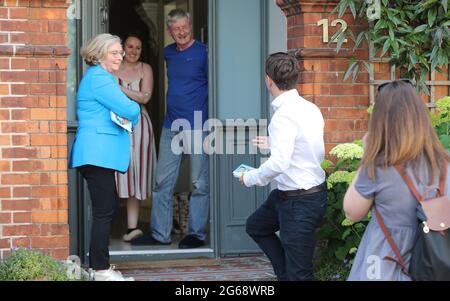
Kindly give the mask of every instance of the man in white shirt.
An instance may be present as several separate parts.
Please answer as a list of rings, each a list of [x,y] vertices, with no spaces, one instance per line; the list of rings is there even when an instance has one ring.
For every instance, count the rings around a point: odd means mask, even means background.
[[[302,98],[295,89],[299,73],[297,59],[285,53],[276,53],[269,56],[266,62],[266,84],[274,98],[272,103],[274,114],[268,129],[270,141],[270,158],[257,169],[249,171],[241,176],[240,182],[248,187],[255,186],[264,186],[275,180],[278,188],[272,191],[265,203],[254,212],[247,220],[246,231],[255,241],[269,258],[279,281],[314,280],[312,260],[315,246],[314,235],[325,213],[327,200],[325,173],[321,166],[324,156],[324,122],[322,114],[316,105]],[[279,236],[275,235],[279,230]]]

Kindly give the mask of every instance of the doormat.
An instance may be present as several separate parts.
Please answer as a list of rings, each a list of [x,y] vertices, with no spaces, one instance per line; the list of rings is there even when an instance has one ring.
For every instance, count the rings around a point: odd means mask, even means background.
[[[167,268],[151,268],[139,269],[121,270],[122,274],[127,277],[134,277],[136,281],[277,281],[273,269],[268,259],[263,256],[253,257],[244,257],[224,258],[218,259],[219,264],[214,265],[196,266],[173,267]]]

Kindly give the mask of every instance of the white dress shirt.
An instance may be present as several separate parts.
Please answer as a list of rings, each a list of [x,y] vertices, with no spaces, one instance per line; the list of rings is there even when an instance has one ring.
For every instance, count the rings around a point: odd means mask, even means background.
[[[320,167],[325,155],[324,140],[324,119],[318,107],[314,104],[306,100],[299,95],[295,88],[282,94],[272,101],[272,105],[274,113],[268,129],[270,140],[270,158],[257,169],[244,173],[244,183],[248,188],[254,185],[261,186],[265,186],[275,179],[279,190],[284,191],[302,189],[308,189],[321,184],[325,181],[325,171]]]

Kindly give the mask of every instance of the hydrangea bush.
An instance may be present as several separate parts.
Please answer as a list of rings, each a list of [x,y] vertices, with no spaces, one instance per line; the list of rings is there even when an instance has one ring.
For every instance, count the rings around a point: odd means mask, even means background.
[[[353,180],[360,165],[364,153],[361,141],[355,141],[352,143],[346,143],[338,145],[330,151],[330,155],[337,158],[336,164],[328,160],[323,161],[322,167],[327,171],[327,185],[329,190],[328,197],[328,207],[325,216],[325,220],[317,234],[317,239],[326,242],[326,247],[320,249],[319,257],[326,261],[334,260],[344,265],[349,268],[352,262],[353,258],[368,222],[369,217],[358,223],[354,223],[346,219],[343,209],[343,202],[344,196],[349,186]]]
[[[432,122],[435,128],[440,141],[444,147],[448,150],[450,150],[450,95],[441,99],[436,102],[436,110],[431,115]]]

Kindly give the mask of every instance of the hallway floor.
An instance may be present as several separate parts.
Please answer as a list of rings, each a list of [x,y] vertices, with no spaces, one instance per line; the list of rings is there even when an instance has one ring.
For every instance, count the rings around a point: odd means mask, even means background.
[[[134,268],[128,269],[119,269],[124,276],[130,276],[134,277],[136,281],[275,281],[276,279],[271,265],[268,259],[263,256],[251,256],[247,257],[220,258],[212,264],[201,266],[165,267],[138,269]]]

